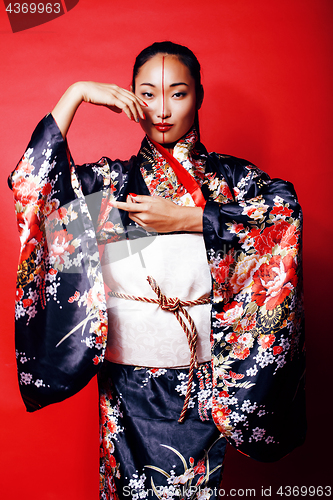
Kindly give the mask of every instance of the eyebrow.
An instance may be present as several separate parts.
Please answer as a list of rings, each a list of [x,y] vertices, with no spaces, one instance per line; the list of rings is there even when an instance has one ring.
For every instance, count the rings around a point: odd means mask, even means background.
[[[174,83],[168,86],[171,87],[176,87],[182,85],[184,85],[188,87],[189,85],[187,83],[183,82],[176,82],[178,83]],[[147,86],[154,87],[156,86],[150,83],[143,83],[139,85],[142,86]]]

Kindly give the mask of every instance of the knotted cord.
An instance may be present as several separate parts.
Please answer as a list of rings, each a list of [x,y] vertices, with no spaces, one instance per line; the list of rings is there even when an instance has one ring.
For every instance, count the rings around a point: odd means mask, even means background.
[[[148,298],[110,291],[109,295],[114,297],[150,303],[158,304],[162,310],[168,311],[174,314],[184,331],[186,335],[190,351],[189,377],[187,387],[184,403],[178,422],[183,422],[188,406],[191,394],[194,371],[194,368],[197,367],[197,362],[196,347],[198,334],[193,320],[185,308],[185,307],[190,306],[206,304],[210,302],[209,297],[201,298],[194,300],[183,301],[176,297],[174,298],[167,297],[161,290],[154,278],[148,276],[147,280],[153,290],[156,294],[158,298]],[[186,324],[185,319],[188,323],[188,325]]]

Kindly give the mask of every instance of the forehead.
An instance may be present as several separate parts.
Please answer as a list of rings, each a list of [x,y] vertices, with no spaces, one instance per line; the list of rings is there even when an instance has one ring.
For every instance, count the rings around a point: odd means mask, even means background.
[[[149,83],[156,85],[161,84],[163,78],[165,84],[170,85],[180,82],[185,83],[189,85],[194,84],[194,80],[187,66],[182,63],[177,56],[165,54],[157,54],[146,62],[140,69],[136,78],[136,84]]]

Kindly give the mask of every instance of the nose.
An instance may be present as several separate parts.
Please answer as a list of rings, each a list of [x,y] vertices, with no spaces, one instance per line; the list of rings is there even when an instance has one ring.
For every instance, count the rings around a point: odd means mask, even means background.
[[[163,120],[169,118],[171,115],[171,111],[167,103],[166,99],[162,96],[161,97],[158,101],[157,108],[157,116],[158,118]]]

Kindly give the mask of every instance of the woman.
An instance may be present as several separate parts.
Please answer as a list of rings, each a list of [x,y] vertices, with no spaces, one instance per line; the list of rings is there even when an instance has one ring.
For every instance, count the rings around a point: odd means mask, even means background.
[[[292,184],[269,176],[244,160],[208,152],[199,141],[198,111],[203,99],[199,62],[188,48],[164,41],[144,49],[136,59],[131,92],[109,84],[78,82],[67,90],[52,112],[37,126],[27,150],[9,180],[15,196],[22,246],[18,277],[16,316],[17,355],[21,392],[29,412],[74,394],[99,370],[101,425],[101,499],[129,497],[217,498],[226,439],[244,453],[263,461],[277,460],[303,442],[305,433],[303,336],[300,247],[301,235],[301,212]],[[98,163],[76,167],[70,156],[65,138],[76,110],[82,101],[105,106],[140,123],[146,135],[138,155],[125,162],[102,158]],[[108,293],[105,300],[103,280]]]

